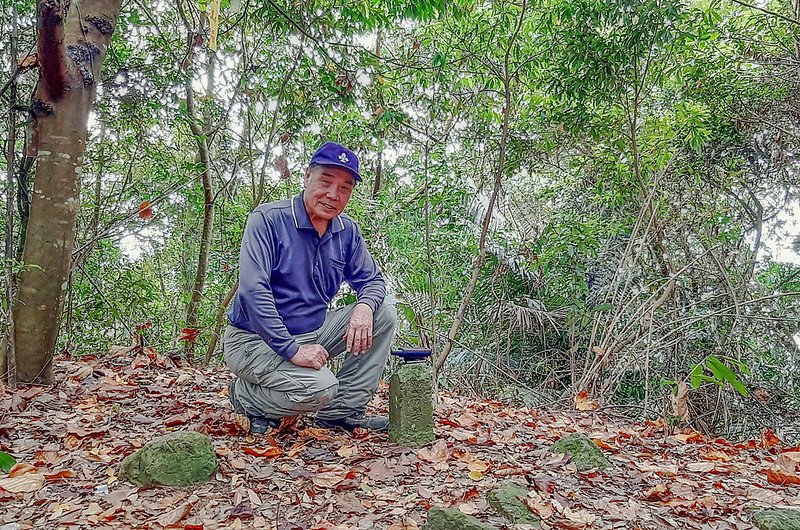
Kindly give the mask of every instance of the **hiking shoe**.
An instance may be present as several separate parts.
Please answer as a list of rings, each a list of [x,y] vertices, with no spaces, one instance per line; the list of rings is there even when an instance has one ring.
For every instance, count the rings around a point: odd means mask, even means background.
[[[249,432],[256,434],[264,434],[279,427],[281,423],[280,419],[275,419],[262,416],[257,416],[248,414],[234,396],[234,390],[236,379],[232,379],[228,385],[229,399],[233,409],[235,412],[246,417],[249,424]]]
[[[280,420],[275,419],[262,416],[255,416],[247,415],[250,422],[250,432],[254,434],[265,434],[274,429],[277,429],[281,424]]]
[[[329,419],[316,418],[316,424],[321,427],[330,429],[338,427],[350,432],[357,428],[361,428],[377,432],[388,432],[389,420],[387,416],[378,415],[368,416],[362,414],[343,418]]]

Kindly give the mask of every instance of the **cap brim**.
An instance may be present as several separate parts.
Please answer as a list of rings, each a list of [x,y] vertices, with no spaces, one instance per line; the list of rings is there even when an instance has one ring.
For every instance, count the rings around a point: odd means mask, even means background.
[[[322,166],[332,166],[339,167],[348,171],[354,178],[357,182],[361,182],[362,179],[359,173],[355,171],[347,165],[331,161],[317,161],[316,163]]]

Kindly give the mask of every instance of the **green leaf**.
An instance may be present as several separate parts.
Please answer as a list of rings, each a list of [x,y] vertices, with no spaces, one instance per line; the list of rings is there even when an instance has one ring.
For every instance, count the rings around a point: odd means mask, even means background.
[[[609,311],[614,309],[614,305],[610,303],[604,303],[596,306],[591,310],[594,312]]]
[[[0,451],[0,467],[4,472],[8,473],[12,466],[15,465],[16,461],[12,456],[4,452]]]
[[[743,396],[748,396],[748,392],[746,388],[736,375],[725,363],[715,356],[709,356],[706,362],[707,365],[717,378],[728,383]]]
[[[703,367],[700,363],[693,366],[690,375],[690,384],[694,389],[699,388],[703,381]]]

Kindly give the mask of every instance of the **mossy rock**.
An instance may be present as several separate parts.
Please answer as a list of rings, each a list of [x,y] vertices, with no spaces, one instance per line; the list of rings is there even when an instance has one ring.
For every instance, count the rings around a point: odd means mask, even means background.
[[[156,438],[128,457],[122,463],[119,477],[139,486],[150,486],[156,484],[179,487],[207,481],[217,470],[217,460],[211,439],[207,436],[192,430],[172,433]]]
[[[498,530],[496,527],[480,521],[474,517],[464,514],[457,509],[451,508],[432,507],[428,512],[428,518],[422,530]]]
[[[800,530],[800,511],[787,509],[770,509],[756,512],[754,518],[756,526],[760,530]]]
[[[577,468],[581,471],[586,471],[594,468],[603,469],[609,466],[609,462],[599,447],[590,439],[586,436],[581,434],[570,434],[563,437],[554,444],[550,450],[555,453],[566,453],[570,455]]]
[[[524,501],[527,497],[527,489],[517,484],[511,482],[507,482],[502,484],[488,495],[488,502],[497,512],[513,523],[518,524],[537,524],[540,520],[528,508]]]

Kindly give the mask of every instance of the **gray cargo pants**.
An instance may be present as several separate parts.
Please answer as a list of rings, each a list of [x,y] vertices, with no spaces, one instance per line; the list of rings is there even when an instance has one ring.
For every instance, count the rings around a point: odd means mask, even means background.
[[[396,308],[386,302],[373,314],[373,346],[361,355],[346,354],[342,366],[335,376],[325,365],[320,370],[297,366],[279,356],[257,334],[228,325],[224,334],[223,349],[226,364],[238,377],[230,387],[236,401],[249,415],[273,418],[316,412],[319,419],[337,419],[362,414],[376,389],[388,356],[396,325]],[[345,351],[344,337],[355,303],[327,313],[324,325],[314,332],[295,336],[299,344],[321,344],[333,358]]]

